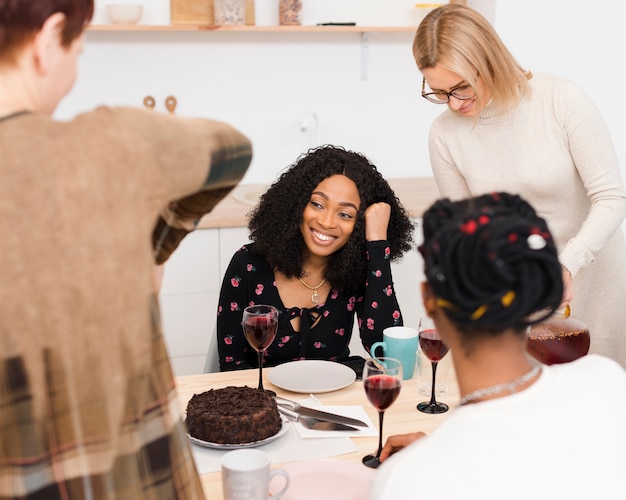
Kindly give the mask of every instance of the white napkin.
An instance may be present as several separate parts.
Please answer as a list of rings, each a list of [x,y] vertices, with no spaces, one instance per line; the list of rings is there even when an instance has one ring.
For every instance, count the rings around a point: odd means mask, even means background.
[[[272,463],[280,463],[296,461],[306,459],[313,459],[326,458],[356,452],[357,448],[348,435],[356,434],[351,431],[331,431],[332,436],[328,437],[309,438],[303,439],[296,428],[302,426],[293,422],[286,422],[287,430],[285,434],[268,443],[258,446],[258,449],[263,451],[269,455]],[[214,449],[192,444],[192,451],[199,474],[204,474],[219,471],[221,467],[221,459],[223,455],[233,449]],[[316,402],[317,406],[322,406],[317,399],[312,396],[315,402],[308,399],[300,403],[310,406]],[[370,424],[372,423],[365,415],[358,414],[354,416]],[[310,431],[326,435],[326,431]],[[325,410],[335,407],[324,407]],[[365,413],[362,407],[355,407],[360,409]],[[338,407],[342,408],[356,408],[354,407]],[[357,434],[362,436],[367,434]]]
[[[359,419],[366,423],[369,427],[356,427],[356,431],[337,430],[333,431],[331,430],[327,431],[308,429],[298,422],[295,422],[295,427],[300,437],[304,439],[319,438],[353,437],[378,436],[378,431],[362,406],[325,406],[312,394],[305,400],[298,401],[301,405],[313,408],[318,408],[325,411],[348,417]]]

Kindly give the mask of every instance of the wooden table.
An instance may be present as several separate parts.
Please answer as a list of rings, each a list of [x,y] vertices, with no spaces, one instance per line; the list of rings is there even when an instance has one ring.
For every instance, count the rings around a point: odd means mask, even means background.
[[[416,408],[417,403],[430,399],[417,393],[416,378],[404,381],[398,400],[385,412],[383,440],[390,435],[417,431],[432,432],[450,412],[438,415],[429,415],[419,412]],[[193,395],[214,388],[226,387],[230,385],[256,387],[258,383],[258,370],[253,369],[230,372],[214,373],[176,377],[176,383],[182,410],[185,410],[188,401]],[[347,387],[337,391],[315,395],[323,404],[331,406],[352,405],[362,406],[374,423],[378,424],[378,413],[370,404],[365,395],[361,380],[356,382]],[[351,438],[358,448],[357,452],[333,457],[337,459],[360,462],[363,456],[376,451],[378,444],[378,437]],[[452,368],[443,370],[441,380],[438,373],[437,380],[448,384],[448,393],[436,399],[448,404],[451,408],[457,405],[459,397],[458,389]],[[201,476],[207,499],[223,499],[220,472],[212,472]],[[277,395],[296,400],[305,398],[306,395],[282,390],[272,385],[265,376],[272,368],[264,369],[264,386],[275,391]],[[449,355],[442,363],[451,363]],[[281,464],[273,463],[273,468]]]

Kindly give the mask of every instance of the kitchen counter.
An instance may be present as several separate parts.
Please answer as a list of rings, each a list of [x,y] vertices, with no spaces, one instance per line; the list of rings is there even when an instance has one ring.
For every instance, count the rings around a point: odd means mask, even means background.
[[[256,184],[236,186],[231,193],[215,207],[213,211],[202,218],[198,225],[198,229],[204,229],[228,227],[247,227],[247,214],[257,203],[259,198],[269,186]],[[438,191],[433,177],[412,177],[404,178],[387,179],[390,185],[411,217],[415,218],[420,217],[423,213],[438,197]]]

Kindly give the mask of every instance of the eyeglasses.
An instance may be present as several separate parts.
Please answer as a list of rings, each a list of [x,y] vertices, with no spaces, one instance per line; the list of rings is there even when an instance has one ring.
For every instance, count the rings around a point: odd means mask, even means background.
[[[426,93],[426,84],[425,77],[423,77],[421,96],[431,102],[437,104],[443,104],[448,103],[451,97],[461,100],[468,100],[475,97],[475,92],[473,87],[468,84],[457,87],[448,92],[441,90]]]

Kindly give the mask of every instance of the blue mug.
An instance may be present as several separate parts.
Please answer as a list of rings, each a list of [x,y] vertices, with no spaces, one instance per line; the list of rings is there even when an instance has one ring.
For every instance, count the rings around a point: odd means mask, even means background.
[[[383,356],[397,359],[402,363],[403,375],[403,379],[407,380],[413,377],[416,361],[416,355],[418,348],[418,330],[413,328],[402,326],[394,326],[383,329],[383,341],[374,343],[371,348],[370,352],[373,358],[377,358],[376,353],[377,348],[381,348],[383,352]]]

